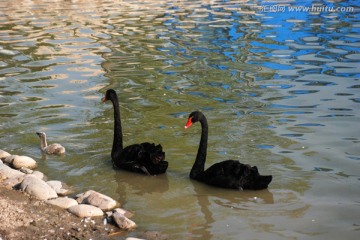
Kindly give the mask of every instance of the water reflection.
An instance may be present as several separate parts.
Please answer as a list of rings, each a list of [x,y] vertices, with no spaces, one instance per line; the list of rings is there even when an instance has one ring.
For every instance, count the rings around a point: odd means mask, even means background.
[[[192,225],[191,229],[189,229],[189,233],[193,238],[208,239],[215,239],[221,236],[226,236],[231,238],[237,236],[237,234],[233,235],[233,229],[237,228],[238,229],[243,228],[244,225],[249,224],[249,222],[244,224],[244,221],[248,221],[245,216],[251,212],[255,215],[259,215],[267,216],[260,213],[266,209],[263,204],[274,204],[274,198],[272,192],[266,189],[259,191],[238,191],[226,189],[220,189],[205,185],[195,181],[191,181],[194,188],[194,193],[196,198],[196,202],[199,207],[199,213],[196,215],[203,220]],[[227,212],[228,217],[225,227],[218,218],[218,214],[222,211]],[[223,235],[225,231],[227,235]]]
[[[226,189],[221,189],[209,186],[206,186],[203,184],[193,180],[190,180],[194,188],[194,195],[198,198],[198,202],[201,208],[201,212],[205,215],[205,219],[213,219],[209,210],[210,204],[209,205],[210,199],[218,205],[222,207],[233,209],[246,209],[245,204],[249,203],[273,204],[274,200],[273,195],[270,190],[266,189],[259,191],[253,191],[249,190],[241,191]],[[209,224],[214,223],[208,221]]]
[[[141,196],[148,194],[155,193],[160,194],[165,192],[169,190],[169,180],[167,175],[165,174],[150,177],[146,175],[139,174],[129,173],[125,171],[117,169],[114,169],[115,173],[114,179],[118,186],[116,192],[121,198],[124,203],[132,200],[126,198],[126,192],[130,189],[132,193]]]

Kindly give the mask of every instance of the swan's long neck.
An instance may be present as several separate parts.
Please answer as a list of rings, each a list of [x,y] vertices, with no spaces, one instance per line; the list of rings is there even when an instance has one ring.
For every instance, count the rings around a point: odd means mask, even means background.
[[[46,135],[44,134],[42,134],[40,138],[41,142],[41,149],[45,149],[48,145],[47,144]]]
[[[117,96],[112,96],[110,100],[112,101],[114,109],[114,133],[113,142],[112,151],[111,155],[114,160],[114,158],[116,153],[123,150],[122,128],[121,123],[120,117],[120,113],[118,101]]]
[[[204,172],[206,157],[207,152],[208,132],[208,125],[207,120],[204,115],[200,120],[202,130],[201,133],[201,137],[197,154],[196,159],[190,173],[190,178],[196,178],[197,175],[203,172]]]

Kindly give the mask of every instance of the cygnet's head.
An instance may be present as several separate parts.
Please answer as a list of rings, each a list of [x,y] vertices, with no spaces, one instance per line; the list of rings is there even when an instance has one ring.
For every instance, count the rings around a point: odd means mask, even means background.
[[[45,132],[36,132],[37,135],[41,138],[46,137],[46,136]]]

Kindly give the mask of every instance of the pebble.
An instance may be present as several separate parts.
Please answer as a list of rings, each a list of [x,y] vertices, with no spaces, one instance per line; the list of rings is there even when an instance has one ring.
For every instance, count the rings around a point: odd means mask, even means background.
[[[136,228],[136,226],[135,222],[134,222],[118,212],[114,212],[113,215],[112,215],[115,222],[119,228],[126,230],[130,230]]]
[[[73,191],[69,186],[64,183],[60,181],[54,180],[49,181],[45,182],[54,189],[58,195],[63,196],[69,195],[69,194],[73,193]]]
[[[25,174],[10,167],[4,164],[1,164],[0,167],[0,180],[4,180],[12,177],[19,176],[24,176]]]
[[[74,206],[78,205],[78,203],[75,199],[64,197],[60,197],[58,198],[52,199],[45,201],[45,203],[57,206],[64,209],[67,209]]]
[[[87,217],[102,216],[104,215],[103,211],[99,208],[91,205],[83,204],[78,204],[80,205],[73,206],[69,208],[68,209],[69,212],[81,218]]]
[[[3,158],[2,159],[3,163],[7,164],[7,165],[11,164],[11,163],[16,155],[9,155]]]
[[[134,214],[131,212],[121,208],[117,208],[113,210],[114,213],[117,212],[123,215],[128,218],[131,218]]]
[[[31,174],[31,175],[36,177],[42,180],[47,181],[47,178],[45,174],[39,171],[33,171]]]
[[[109,210],[115,208],[115,207],[120,204],[113,199],[105,195],[92,190],[89,190],[84,193],[83,193],[76,195],[78,203],[81,204],[89,204],[98,207],[103,210]]]
[[[24,168],[33,169],[37,167],[37,162],[33,159],[27,156],[26,156],[13,155],[6,157],[4,162],[16,169]]]
[[[30,169],[22,167],[23,168],[17,169],[21,172],[27,174],[32,174],[34,171]]]
[[[36,177],[31,175],[27,175],[21,183],[19,189],[41,200],[47,200],[53,198],[57,198],[58,196],[54,189],[52,188],[42,180]]]
[[[16,188],[16,186],[18,186],[23,180],[25,176],[26,175],[16,175],[11,177],[10,177],[3,181],[3,183],[2,183],[6,188],[11,189]]]
[[[5,151],[0,149],[0,159],[2,160],[11,155],[11,154]]]

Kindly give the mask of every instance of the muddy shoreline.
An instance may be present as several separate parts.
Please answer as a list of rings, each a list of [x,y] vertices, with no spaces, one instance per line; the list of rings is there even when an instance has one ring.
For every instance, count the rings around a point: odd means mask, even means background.
[[[131,232],[120,229],[114,225],[108,223],[104,224],[103,217],[80,218],[59,207],[47,204],[43,201],[37,199],[23,192],[7,188],[0,185],[0,207],[1,211],[0,218],[0,240],[27,240],[31,239],[42,240],[72,240],[76,239],[83,240],[87,239],[100,240],[117,239],[121,240],[126,239],[134,239],[165,240],[170,238],[157,231],[135,232]]]
[[[161,233],[156,231],[149,231],[142,234],[129,231],[136,229],[136,224],[126,217],[131,217],[133,213],[117,207],[121,204],[109,197],[97,192],[90,190],[76,195],[75,198],[64,197],[75,192],[70,187],[59,181],[47,181],[47,177],[43,173],[29,169],[28,167],[33,169],[37,167],[36,161],[26,156],[11,155],[0,149],[0,240],[11,239],[125,239],[129,235],[138,235],[142,238],[128,238],[132,239],[164,239]]]
[[[102,217],[95,217],[82,219],[77,217],[63,209],[55,206],[49,205],[22,192],[13,190],[0,186],[0,207],[1,211],[0,218],[0,239],[4,240],[9,239],[115,239],[117,235],[121,240],[121,236],[126,236],[128,232],[122,231],[118,228],[109,224],[104,225]]]

